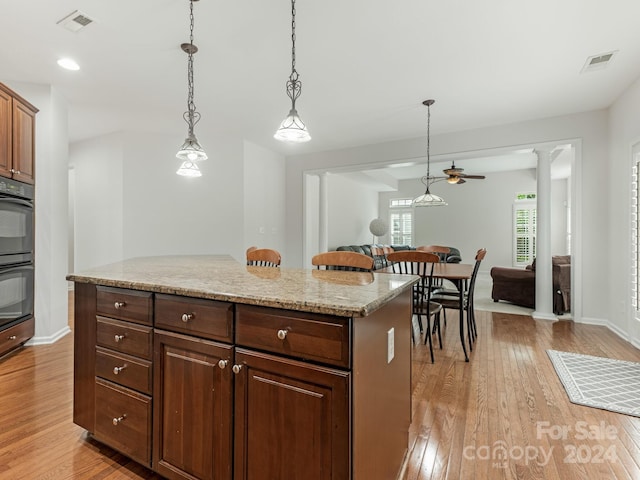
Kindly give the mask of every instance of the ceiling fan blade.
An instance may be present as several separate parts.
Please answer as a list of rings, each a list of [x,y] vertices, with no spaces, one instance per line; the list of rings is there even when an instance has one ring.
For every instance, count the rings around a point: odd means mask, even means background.
[[[465,178],[468,179],[484,179],[487,178],[483,175],[471,175],[461,174],[460,176]]]
[[[459,177],[458,181],[454,184],[459,185],[465,183],[467,182],[463,179],[465,178]]]

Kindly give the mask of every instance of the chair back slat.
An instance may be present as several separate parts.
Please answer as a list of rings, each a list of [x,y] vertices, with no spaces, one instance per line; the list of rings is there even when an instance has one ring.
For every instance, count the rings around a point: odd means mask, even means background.
[[[373,271],[374,259],[367,255],[361,253],[349,251],[331,251],[329,252],[319,253],[312,258],[312,264],[319,269],[323,267],[328,270],[361,271]]]
[[[279,252],[275,250],[271,249],[259,249],[255,248],[247,251],[246,255],[247,259],[247,265],[259,266],[272,267],[276,267],[280,266],[281,260],[281,256]]]

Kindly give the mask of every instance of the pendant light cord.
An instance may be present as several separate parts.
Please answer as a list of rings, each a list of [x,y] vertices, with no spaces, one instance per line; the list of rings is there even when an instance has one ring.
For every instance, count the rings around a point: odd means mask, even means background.
[[[292,14],[291,26],[292,34],[291,32],[292,49],[291,74],[287,83],[287,95],[292,99],[292,109],[295,109],[295,101],[300,96],[301,90],[301,83],[299,79],[299,75],[296,69],[296,50],[295,46],[296,36],[295,32],[296,24],[295,19],[296,13],[295,4],[295,0],[291,0],[291,16]]]
[[[430,105],[427,105],[428,112],[427,119],[427,163],[427,177],[430,178]]]
[[[188,89],[187,110],[183,116],[189,128],[189,135],[193,135],[194,127],[200,119],[200,114],[196,111],[196,107],[194,101],[194,90],[193,55],[197,50],[193,43],[194,37],[194,27],[193,0],[190,0],[190,42],[187,49],[188,57],[188,73],[187,77],[188,85]]]

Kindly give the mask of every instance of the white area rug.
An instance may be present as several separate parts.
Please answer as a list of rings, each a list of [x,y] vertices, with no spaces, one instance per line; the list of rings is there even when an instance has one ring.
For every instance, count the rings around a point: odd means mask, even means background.
[[[572,403],[606,410],[633,416],[640,417],[640,363],[619,360],[593,356],[552,350],[547,350],[550,359]]]

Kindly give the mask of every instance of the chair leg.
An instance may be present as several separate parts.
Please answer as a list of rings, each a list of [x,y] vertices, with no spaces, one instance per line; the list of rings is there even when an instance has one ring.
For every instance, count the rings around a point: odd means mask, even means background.
[[[439,346],[442,351],[442,347],[443,348],[441,335],[440,320],[440,312],[439,312],[435,315],[434,320],[434,327],[437,326],[437,333],[439,342]]]
[[[430,315],[426,314],[427,322],[427,327],[425,335],[425,345],[428,341],[430,351],[431,363],[434,363],[434,358],[432,340],[430,324]]]

